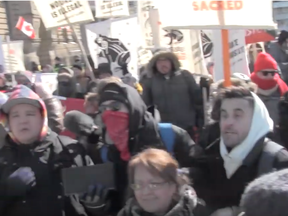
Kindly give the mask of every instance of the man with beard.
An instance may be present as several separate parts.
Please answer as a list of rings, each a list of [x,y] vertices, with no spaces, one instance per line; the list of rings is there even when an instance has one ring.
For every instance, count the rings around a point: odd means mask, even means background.
[[[195,137],[195,126],[201,128],[203,123],[202,94],[198,85],[197,85],[193,76],[189,71],[183,70],[180,67],[180,63],[176,55],[171,52],[162,52],[160,51],[154,55],[148,64],[147,69],[147,79],[142,80],[143,94],[143,99],[147,106],[156,105],[160,113],[162,122],[169,122],[186,130],[194,140]]]

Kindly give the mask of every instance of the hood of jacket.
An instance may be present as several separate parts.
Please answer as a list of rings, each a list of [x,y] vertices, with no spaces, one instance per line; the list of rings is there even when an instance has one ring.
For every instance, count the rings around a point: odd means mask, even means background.
[[[110,100],[120,100],[128,107],[129,111],[129,130],[130,136],[132,136],[136,134],[139,130],[143,124],[143,121],[146,111],[147,108],[141,97],[135,88],[123,83],[110,83],[104,86],[99,93],[99,106],[104,102]]]
[[[193,212],[198,203],[197,197],[194,190],[189,186],[185,185],[181,190],[180,194],[181,196],[178,202],[174,203],[173,207],[164,215],[166,216],[189,216],[194,215]],[[145,212],[144,211],[138,204],[135,198],[130,198],[127,202],[124,208],[119,214],[118,216],[153,216],[152,214]]]
[[[257,73],[257,72],[265,70],[278,71],[278,67],[277,63],[274,59],[270,54],[261,52],[262,53],[259,53],[256,59],[254,66],[254,72]]]
[[[1,123],[5,128],[7,131],[10,137],[15,143],[19,143],[15,136],[13,134],[9,129],[8,119],[9,111],[13,106],[20,104],[30,104],[39,107],[42,115],[43,121],[42,129],[40,132],[38,141],[42,141],[46,136],[48,131],[48,123],[47,110],[44,101],[33,91],[29,88],[23,85],[17,85],[13,90],[10,95],[8,100],[1,108],[0,119]]]
[[[73,71],[69,69],[71,73],[64,71],[58,74],[57,79],[58,82],[57,87],[57,93],[59,96],[68,97],[74,97],[74,95],[76,91],[76,80],[74,77]],[[63,85],[63,82],[67,84]]]
[[[154,75],[158,73],[156,66],[156,63],[158,59],[163,58],[170,60],[172,64],[173,69],[173,73],[179,70],[181,66],[181,64],[177,57],[174,53],[165,51],[160,51],[154,54],[154,55],[148,63],[146,72],[148,77],[150,78]]]

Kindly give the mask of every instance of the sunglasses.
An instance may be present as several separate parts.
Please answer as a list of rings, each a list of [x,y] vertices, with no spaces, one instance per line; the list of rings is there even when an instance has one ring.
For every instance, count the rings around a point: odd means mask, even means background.
[[[274,76],[276,72],[274,71],[262,71],[262,73],[264,76],[268,76],[270,73],[273,77]]]

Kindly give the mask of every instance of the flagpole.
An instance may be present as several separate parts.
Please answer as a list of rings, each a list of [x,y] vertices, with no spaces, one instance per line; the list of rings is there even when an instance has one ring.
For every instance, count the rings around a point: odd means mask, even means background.
[[[67,23],[70,27],[72,30],[72,34],[74,34],[74,36],[79,47],[84,57],[84,59],[86,67],[88,67],[88,68],[91,73],[91,77],[92,75],[93,79],[96,79],[93,72],[92,68],[90,64],[85,50],[81,40],[79,39],[77,35],[74,27],[71,23],[69,19],[65,13],[63,13],[66,21],[67,21]],[[61,9],[64,10],[63,5],[61,5]]]

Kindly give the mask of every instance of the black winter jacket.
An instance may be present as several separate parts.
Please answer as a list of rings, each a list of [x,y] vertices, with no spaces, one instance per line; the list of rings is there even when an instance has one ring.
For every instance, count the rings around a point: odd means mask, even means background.
[[[260,159],[265,143],[262,137],[255,145],[243,163],[229,180],[227,179],[223,160],[220,153],[220,141],[215,142],[215,144],[210,146],[210,148],[206,148],[205,155],[202,159],[198,160],[197,166],[202,172],[201,178],[194,182],[193,186],[195,189],[198,196],[205,201],[207,206],[212,212],[218,209],[227,207],[238,206],[242,195],[247,184],[258,177],[258,167]],[[274,165],[275,170],[288,168],[288,151],[284,149],[278,152],[275,158]]]
[[[122,92],[129,104],[130,113],[129,114],[129,144],[128,144],[131,156],[136,154],[149,147],[166,149],[165,144],[162,140],[159,132],[158,123],[153,117],[151,113],[147,111],[147,108],[137,91],[133,88],[127,85],[121,83],[117,84],[109,84],[112,85],[119,85],[122,89],[126,89]],[[202,150],[200,146],[195,144],[186,131],[174,125],[171,125],[175,135],[175,139],[173,151],[173,155],[179,163],[181,167],[192,167],[196,159],[201,156]],[[119,211],[125,203],[125,195],[128,184],[127,171],[127,167],[128,163],[120,159],[120,153],[114,145],[108,145],[108,151],[107,156],[109,161],[113,162],[115,167],[116,185],[117,191],[118,189],[119,198],[115,207],[111,210],[115,212]],[[89,155],[95,164],[99,163],[103,163],[101,156],[101,149],[104,143],[100,143],[97,145],[90,145],[88,148]],[[105,137],[105,129],[101,137]],[[99,94],[101,102],[101,91]]]
[[[25,215],[34,216],[63,216],[64,211],[66,215],[73,216],[86,215],[83,206],[73,197],[68,197],[64,196],[63,191],[61,177],[60,173],[62,168],[72,167],[72,165],[81,166],[92,164],[92,162],[85,154],[85,149],[74,140],[67,137],[63,137],[59,138],[56,133],[51,131],[41,143],[35,143],[32,145],[17,145],[7,136],[5,144],[0,151],[0,215],[11,216],[21,216]],[[36,180],[36,185],[23,197],[11,197],[6,195],[5,188],[5,180],[15,171],[21,167],[30,167],[35,174]]]

